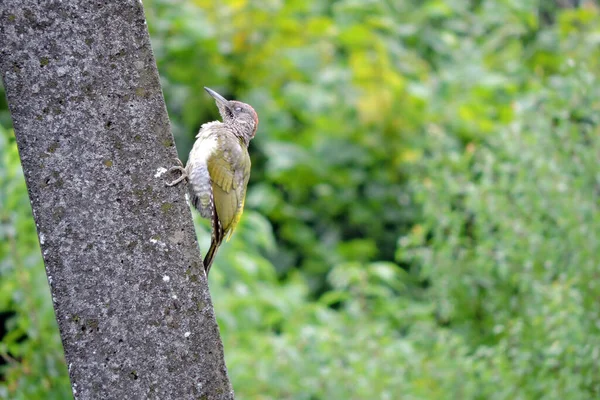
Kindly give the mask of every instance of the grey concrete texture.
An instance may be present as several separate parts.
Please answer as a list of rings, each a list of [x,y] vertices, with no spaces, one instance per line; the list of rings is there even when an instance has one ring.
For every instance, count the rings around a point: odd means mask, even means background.
[[[183,185],[168,188],[166,169],[173,165],[176,153],[141,4],[138,0],[0,0],[0,68],[12,116],[19,149],[75,397],[81,399],[232,399],[233,393],[227,374],[222,346]]]

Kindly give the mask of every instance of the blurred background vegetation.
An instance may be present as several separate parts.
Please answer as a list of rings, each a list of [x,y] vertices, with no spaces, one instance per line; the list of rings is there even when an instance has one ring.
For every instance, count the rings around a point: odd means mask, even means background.
[[[211,276],[211,290],[223,338],[230,376],[239,399],[595,399],[600,397],[600,175],[597,168],[600,155],[600,11],[595,1],[541,0],[385,0],[220,0],[144,0],[145,10],[179,153],[184,162],[200,124],[217,118],[216,107],[201,88],[208,85],[228,97],[250,102],[260,115],[259,131],[251,146],[253,169],[243,224],[230,243],[222,248]],[[32,217],[4,96],[0,100],[0,399],[64,399],[71,394]],[[207,223],[197,221],[203,251],[209,242]]]

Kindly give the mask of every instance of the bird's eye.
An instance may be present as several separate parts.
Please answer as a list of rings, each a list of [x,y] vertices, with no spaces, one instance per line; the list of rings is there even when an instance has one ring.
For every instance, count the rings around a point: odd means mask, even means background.
[[[235,111],[239,112],[243,110],[242,109],[241,107],[235,107]]]

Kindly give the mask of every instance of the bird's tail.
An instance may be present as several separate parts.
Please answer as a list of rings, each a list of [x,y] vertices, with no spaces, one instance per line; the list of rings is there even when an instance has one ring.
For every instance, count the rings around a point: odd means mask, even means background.
[[[211,244],[208,250],[204,259],[204,263],[205,273],[207,278],[218,249],[223,241],[225,232],[224,231],[217,214],[216,207],[214,207],[214,201],[211,194],[211,203],[213,204],[211,216]]]
[[[215,238],[211,239],[211,244],[208,250],[204,259],[204,265],[206,276],[208,277],[209,272],[222,240],[215,240]]]

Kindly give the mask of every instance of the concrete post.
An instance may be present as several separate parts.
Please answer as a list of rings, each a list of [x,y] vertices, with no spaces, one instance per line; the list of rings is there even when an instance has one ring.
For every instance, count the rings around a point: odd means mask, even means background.
[[[233,393],[226,371],[222,346],[196,240],[191,215],[184,197],[185,185],[167,189],[165,170],[173,164],[176,154],[141,3],[137,0],[0,0],[0,70],[6,90],[22,162],[75,397],[81,399],[232,399]]]

